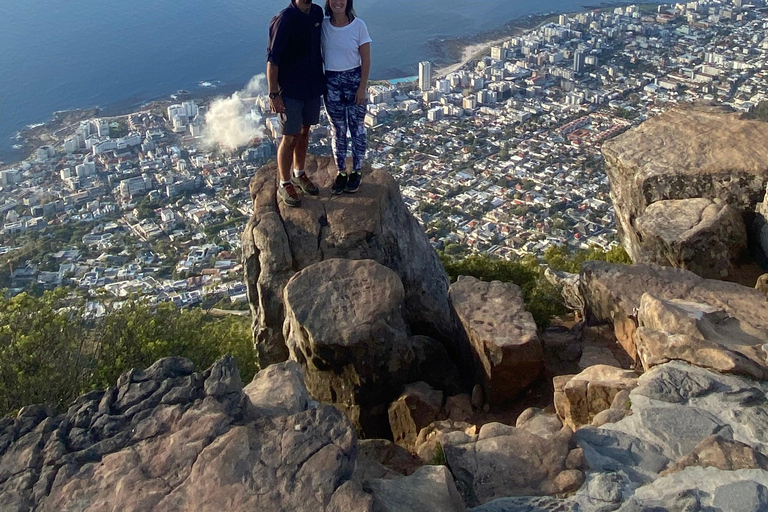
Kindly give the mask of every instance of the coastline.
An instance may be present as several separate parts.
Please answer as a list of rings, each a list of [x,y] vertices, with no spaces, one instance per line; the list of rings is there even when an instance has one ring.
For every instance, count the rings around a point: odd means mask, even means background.
[[[443,78],[449,74],[459,70],[471,61],[490,51],[490,47],[501,43],[513,37],[519,36],[539,28],[550,21],[554,21],[560,14],[567,14],[571,15],[589,11],[609,9],[631,5],[648,5],[643,2],[635,2],[624,0],[603,2],[597,5],[582,5],[579,11],[554,11],[546,13],[526,15],[511,19],[503,26],[493,30],[469,36],[454,38],[435,38],[427,43],[438,57],[435,63],[439,66],[434,73],[434,78]],[[447,50],[441,47],[449,46]]]
[[[493,30],[468,36],[456,37],[434,38],[426,43],[427,49],[426,60],[431,60],[437,67],[434,77],[441,78],[462,68],[470,62],[489,51],[490,47],[513,37],[521,35],[536,29],[562,14],[573,14],[591,10],[611,8],[642,3],[623,0],[600,3],[600,5],[583,5],[580,11],[563,11],[526,15],[513,18],[500,27]],[[128,98],[102,108],[96,106],[88,108],[57,111],[52,114],[51,120],[26,127],[18,132],[18,138],[23,147],[14,152],[12,160],[1,162],[4,166],[17,164],[27,159],[40,145],[44,145],[51,132],[62,128],[64,124],[74,122],[78,119],[100,115],[108,118],[125,116],[140,110],[145,110],[162,105],[166,106],[174,101],[171,97],[173,93],[139,101],[135,98]],[[220,96],[230,95],[244,87],[244,83],[239,85],[233,84],[222,84],[214,88],[203,87],[190,93],[192,98],[204,102]],[[391,80],[401,77],[392,77],[371,81],[375,82]]]

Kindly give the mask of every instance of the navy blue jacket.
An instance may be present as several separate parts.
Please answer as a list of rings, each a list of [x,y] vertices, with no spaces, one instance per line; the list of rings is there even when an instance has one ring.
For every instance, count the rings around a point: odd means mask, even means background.
[[[322,8],[314,3],[307,15],[296,6],[295,0],[291,0],[291,5],[279,13],[271,20],[269,28],[269,42],[267,50],[267,61],[278,66],[278,84],[284,97],[300,100],[308,100],[322,96],[325,92],[325,80],[321,52],[321,41],[322,23],[324,16]]]

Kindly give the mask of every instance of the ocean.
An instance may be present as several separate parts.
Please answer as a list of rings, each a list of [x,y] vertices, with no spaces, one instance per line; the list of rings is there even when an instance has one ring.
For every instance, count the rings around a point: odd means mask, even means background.
[[[0,0],[4,7],[0,22],[0,161],[13,162],[21,157],[13,148],[15,134],[25,126],[48,121],[55,111],[98,106],[109,109],[134,107],[150,100],[170,95],[180,89],[195,91],[217,87],[230,90],[246,84],[253,75],[264,72],[268,24],[271,17],[288,4],[288,0],[136,0],[118,2],[114,0]],[[430,40],[470,35],[498,28],[513,18],[552,11],[571,12],[582,10],[582,0],[417,0],[355,0],[355,7],[359,17],[367,23],[372,37],[372,78],[390,78],[416,74],[418,62],[429,56],[426,44]]]

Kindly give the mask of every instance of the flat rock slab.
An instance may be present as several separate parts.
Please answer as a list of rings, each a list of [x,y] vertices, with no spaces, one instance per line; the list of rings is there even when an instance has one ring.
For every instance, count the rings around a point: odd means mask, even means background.
[[[640,326],[635,333],[634,339],[640,359],[645,369],[673,360],[685,361],[698,366],[724,372],[744,375],[757,379],[768,379],[768,332],[754,328],[748,323],[730,316],[725,311],[706,304],[680,300],[664,300],[647,293],[642,296],[637,318]]]
[[[741,114],[720,106],[698,104],[694,105],[681,105],[647,121],[605,143],[602,148],[616,213],[619,236],[633,261],[642,261],[641,242],[635,220],[643,214],[648,206],[658,201],[695,198],[721,199],[740,213],[754,211],[758,202],[762,201],[768,179],[768,145],[755,142],[768,140],[768,124],[760,121],[742,119]]]
[[[430,244],[422,228],[406,207],[394,178],[385,171],[375,170],[364,173],[361,187],[356,194],[332,195],[330,189],[336,174],[334,159],[309,155],[305,171],[321,188],[318,196],[303,195],[301,208],[288,208],[276,199],[277,172],[274,163],[259,170],[249,184],[255,212],[243,234],[243,251],[245,278],[254,319],[254,340],[263,365],[286,361],[288,353],[282,331],[284,316],[283,289],[293,274],[315,263],[332,258],[373,259],[395,271],[403,283],[407,308],[403,312],[413,333],[433,336],[445,343],[453,360],[458,361],[469,354],[461,354],[459,347],[450,343],[456,338],[454,317],[451,312],[447,295],[449,280],[436,253]]]
[[[611,423],[599,428],[587,427],[577,431],[576,436],[591,468],[606,471],[622,471],[635,485],[653,482],[665,469],[674,467],[679,460],[688,460],[705,440],[715,435],[727,442],[736,441],[762,454],[768,453],[768,384],[736,376],[722,374],[680,362],[672,362],[655,367],[639,378],[638,385],[629,395],[633,414],[615,423]]]
[[[469,276],[462,276],[451,285],[449,295],[473,352],[477,377],[482,384],[486,402],[492,404],[506,404],[537,378],[544,365],[544,353],[532,315],[525,310],[521,289],[514,284],[495,281],[488,283]]]
[[[706,304],[713,308],[724,311],[727,315],[740,323],[742,330],[752,333],[768,333],[768,303],[763,292],[734,283],[716,280],[704,279],[689,271],[649,264],[624,265],[593,261],[583,263],[581,270],[581,290],[587,305],[587,318],[590,323],[609,323],[613,325],[617,340],[632,359],[637,359],[637,349],[634,337],[637,326],[637,314],[640,308],[643,294],[648,293],[659,299],[668,300],[674,299]]]
[[[733,263],[747,248],[747,233],[745,224],[740,213],[720,199],[694,198],[690,199],[664,200],[650,204],[635,222],[640,241],[636,251],[638,258],[632,261],[643,263],[652,263],[686,269],[706,278],[721,279],[733,274]]]

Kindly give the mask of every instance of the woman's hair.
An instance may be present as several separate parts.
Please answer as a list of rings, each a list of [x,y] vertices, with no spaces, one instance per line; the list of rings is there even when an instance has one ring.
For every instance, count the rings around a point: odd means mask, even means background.
[[[353,4],[353,0],[347,0],[347,4],[346,7],[345,12],[350,22],[355,18],[355,14]],[[331,18],[333,13],[330,5],[330,0],[326,0],[325,7],[325,15]]]

